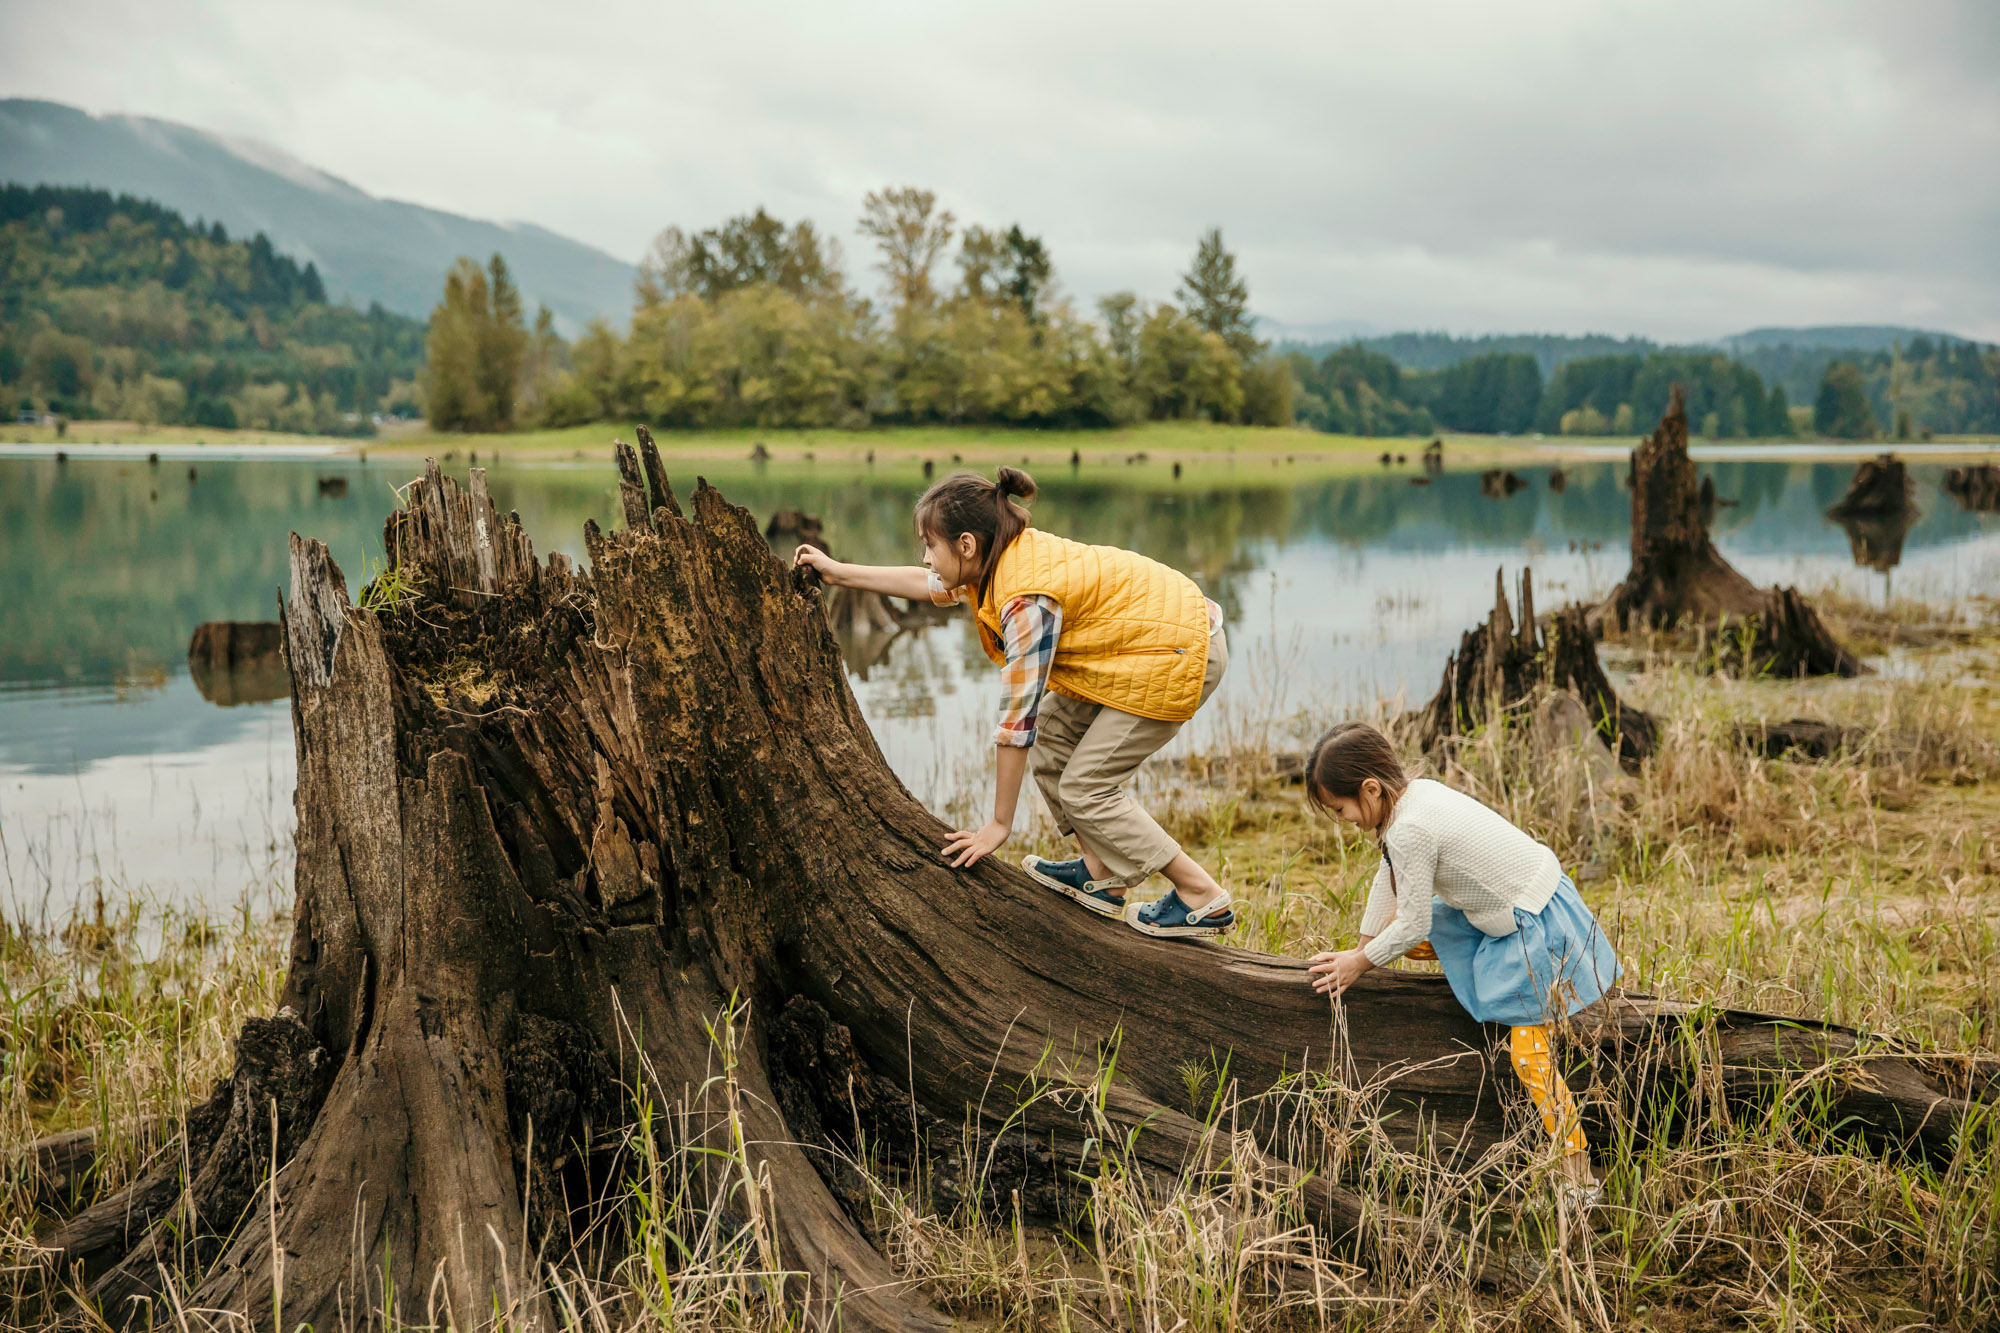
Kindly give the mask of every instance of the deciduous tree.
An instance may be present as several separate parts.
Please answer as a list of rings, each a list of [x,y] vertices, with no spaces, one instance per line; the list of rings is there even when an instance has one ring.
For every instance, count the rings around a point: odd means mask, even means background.
[[[876,243],[899,317],[930,307],[937,298],[931,277],[937,261],[949,245],[956,221],[950,210],[938,208],[934,191],[915,187],[892,187],[867,193],[858,230]]]

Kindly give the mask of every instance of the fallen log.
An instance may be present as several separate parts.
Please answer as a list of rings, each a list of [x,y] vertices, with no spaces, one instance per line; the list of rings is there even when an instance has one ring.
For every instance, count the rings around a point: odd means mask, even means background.
[[[1011,1145],[1026,1199],[1050,1164],[1087,1172],[1104,1142],[1128,1143],[1136,1166],[1167,1174],[1229,1161],[1300,1178],[1309,1216],[1362,1250],[1402,1224],[1287,1153],[1301,1138],[1281,1111],[1324,1076],[1381,1083],[1381,1131],[1469,1166],[1508,1138],[1504,1035],[1470,1020],[1440,977],[1375,971],[1334,1005],[1310,992],[1302,960],[1153,939],[1053,901],[1016,869],[993,860],[956,872],[937,856],[947,830],[889,771],[848,687],[813,577],[784,569],[750,516],[701,482],[684,509],[643,437],[640,454],[618,445],[622,531],[586,524],[587,573],[558,553],[538,561],[517,519],[496,514],[477,468],[464,489],[431,463],[385,526],[384,547],[413,596],[359,607],[323,544],[293,536],[284,623],[298,764],[294,943],[278,1016],[245,1025],[233,1075],[190,1115],[172,1173],[106,1199],[49,1240],[114,1327],[147,1321],[166,1277],[187,1284],[182,1305],[258,1326],[286,1326],[430,1320],[545,1328],[560,1324],[536,1262],[609,1270],[626,1242],[627,1169],[602,1146],[632,1132],[640,1102],[687,1167],[695,1215],[750,1239],[803,1325],[943,1330],[948,1323],[872,1246],[844,1198],[837,1152],[861,1105],[894,1105],[909,1123]],[[1829,1127],[1945,1158],[1968,1109],[1911,1063],[1837,1028],[1619,994],[1578,1027],[1575,1046],[1641,1109],[1700,1091],[1763,1104],[1811,1080]],[[1239,1136],[1220,1136],[1187,1114],[1186,1069],[1221,1066],[1253,1099]]]
[[[1785,721],[1749,723],[1737,727],[1736,734],[1745,745],[1769,758],[1799,757],[1819,760],[1831,758],[1865,735],[1865,731],[1812,718],[1796,718]]]
[[[1706,664],[1732,666],[1750,673],[1857,676],[1865,670],[1794,588],[1759,589],[1722,557],[1709,536],[1709,519],[1695,467],[1687,452],[1688,429],[1683,390],[1675,385],[1667,409],[1654,431],[1631,455],[1629,485],[1631,496],[1631,565],[1624,579],[1590,615],[1594,629],[1673,631],[1688,628],[1730,646],[1726,652],[1699,655]]]

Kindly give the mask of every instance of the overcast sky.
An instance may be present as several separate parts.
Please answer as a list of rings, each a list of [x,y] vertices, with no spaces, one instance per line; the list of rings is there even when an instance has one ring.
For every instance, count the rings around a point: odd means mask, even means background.
[[[761,204],[784,218],[810,217],[842,237],[857,281],[878,281],[852,223],[866,189],[903,182],[933,187],[962,220],[1023,226],[1046,237],[1067,290],[1085,300],[1122,287],[1167,299],[1202,227],[1218,223],[1243,262],[1258,312],[1295,325],[1355,320],[1386,329],[1599,331],[1694,339],[1769,324],[1903,322],[2000,341],[2000,1],[1542,0],[1062,3],[745,3],[350,0],[304,5],[247,0],[10,0],[0,8],[0,91],[262,138],[371,192],[481,217],[531,221],[635,260],[662,224],[700,227]]]

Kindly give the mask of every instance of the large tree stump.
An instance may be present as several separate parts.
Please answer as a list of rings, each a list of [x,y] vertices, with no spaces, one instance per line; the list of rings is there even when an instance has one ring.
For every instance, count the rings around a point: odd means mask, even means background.
[[[1687,451],[1688,431],[1683,390],[1675,384],[1667,410],[1654,431],[1631,455],[1631,566],[1625,578],[1591,615],[1596,629],[1613,623],[1622,634],[1636,627],[1662,632],[1687,627],[1735,645],[1730,654],[1710,655],[1708,661],[1729,662],[1751,672],[1853,676],[1864,669],[1795,589],[1760,590],[1723,558],[1713,544],[1696,469]]]
[[[1502,572],[1496,572],[1495,605],[1487,620],[1463,635],[1459,649],[1448,658],[1439,689],[1419,713],[1419,741],[1426,749],[1489,724],[1510,712],[1526,717],[1552,693],[1571,695],[1584,708],[1597,735],[1625,768],[1634,771],[1656,746],[1657,724],[1651,716],[1621,700],[1603,672],[1584,607],[1571,605],[1540,624],[1535,616],[1531,571],[1523,568],[1519,582],[1519,625],[1509,604]]]
[[[717,1224],[753,1237],[812,1327],[925,1330],[945,1323],[863,1237],[835,1153],[860,1117],[977,1133],[1004,1146],[1029,1204],[1055,1164],[1074,1170],[1091,1142],[1130,1139],[1139,1166],[1169,1173],[1230,1158],[1275,1171],[1298,1136],[1266,1102],[1245,1108],[1241,1136],[1216,1135],[1186,1113],[1185,1068],[1221,1065],[1246,1095],[1328,1068],[1386,1084],[1387,1134],[1475,1154],[1502,1142],[1512,1083],[1490,1059],[1498,1034],[1469,1020],[1439,977],[1373,972],[1336,1007],[1308,990],[1303,961],[1153,939],[1058,903],[1007,864],[952,871],[937,856],[947,830],[889,771],[857,708],[811,581],[783,569],[750,516],[701,483],[684,512],[645,440],[643,462],[619,445],[623,531],[585,530],[591,570],[536,559],[517,519],[496,514],[476,468],[468,492],[431,465],[384,528],[388,555],[412,593],[357,608],[322,544],[293,537],[285,626],[298,754],[295,935],[281,1011],[244,1028],[234,1075],[191,1115],[169,1166],[49,1238],[115,1324],[173,1318],[145,1302],[168,1273],[189,1284],[186,1306],[289,1327],[427,1320],[427,1305],[459,1326],[556,1327],[537,1263],[618,1251],[619,1134],[643,1099],[688,1147],[716,1150],[698,1179]],[[1842,1030],[1726,1012],[1688,1041],[1683,1005],[1622,995],[1578,1039],[1640,1101],[1700,1089],[1757,1102],[1805,1077],[1820,1080],[1829,1126],[1945,1156],[1966,1109],[1907,1063]],[[1363,1244],[1395,1223],[1317,1173],[1302,1195],[1319,1226]],[[1086,1095],[1016,1100],[1030,1089],[1073,1078]]]

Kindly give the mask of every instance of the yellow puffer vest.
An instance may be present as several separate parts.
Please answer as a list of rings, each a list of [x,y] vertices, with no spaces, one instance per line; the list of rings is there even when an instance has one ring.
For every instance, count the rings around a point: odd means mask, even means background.
[[[1190,578],[1152,559],[1120,549],[1076,542],[1031,528],[1024,530],[1001,554],[977,614],[982,646],[995,663],[1003,663],[999,613],[1015,596],[1046,595],[1063,607],[1062,623],[1049,686],[1058,693],[1152,719],[1182,723],[1198,709],[1210,645],[1207,600]]]

